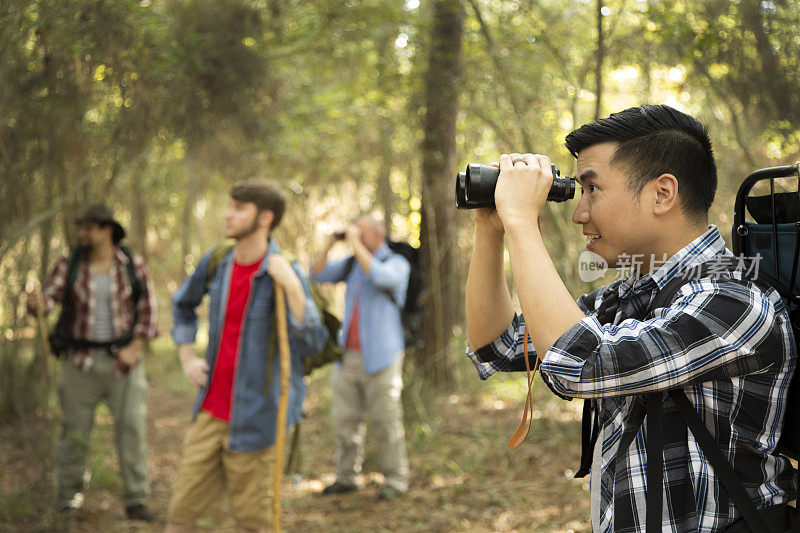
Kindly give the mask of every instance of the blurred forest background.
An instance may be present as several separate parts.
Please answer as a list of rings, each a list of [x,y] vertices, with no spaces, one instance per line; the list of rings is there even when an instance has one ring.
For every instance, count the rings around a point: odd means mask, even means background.
[[[406,400],[412,450],[436,427],[435,401],[456,409],[465,390],[489,392],[488,415],[507,412],[509,432],[523,396],[518,377],[481,387],[464,359],[463,283],[471,246],[472,216],[454,210],[454,175],[469,162],[490,162],[508,151],[547,153],[564,175],[573,175],[574,162],[563,146],[564,134],[590,120],[641,103],[666,103],[697,116],[708,125],[717,157],[720,185],[710,220],[729,236],[734,194],[742,178],[757,168],[795,163],[800,157],[800,0],[335,0],[0,0],[0,280],[0,433],[10,437],[27,425],[29,441],[52,442],[56,364],[43,356],[35,322],[24,316],[24,287],[34,280],[43,280],[55,259],[75,240],[74,216],[88,203],[110,203],[129,232],[127,244],[147,258],[157,286],[162,338],[156,345],[152,368],[181,379],[169,340],[169,297],[203,252],[220,240],[222,212],[231,183],[256,174],[276,179],[292,192],[290,208],[276,238],[306,262],[328,233],[363,209],[385,213],[389,235],[421,247],[426,279],[424,346],[408,357]],[[0,524],[42,523],[50,470],[49,445],[31,446],[41,459],[36,479],[12,484],[13,473],[0,474]],[[575,297],[592,288],[579,280],[575,266],[584,241],[570,219],[574,202],[547,208],[543,225],[557,266]],[[480,518],[442,522],[438,530],[573,529],[587,528],[584,503],[572,516]],[[576,418],[542,394],[554,422]],[[432,447],[416,466],[454,461]],[[493,453],[481,435],[471,434],[485,453],[508,454],[500,437]],[[325,419],[325,392],[309,399]],[[176,454],[180,446],[172,442],[163,452]],[[558,459],[558,440],[549,442]],[[436,485],[429,476],[419,487]],[[174,385],[186,398],[192,391]],[[589,496],[577,485],[577,498]]]

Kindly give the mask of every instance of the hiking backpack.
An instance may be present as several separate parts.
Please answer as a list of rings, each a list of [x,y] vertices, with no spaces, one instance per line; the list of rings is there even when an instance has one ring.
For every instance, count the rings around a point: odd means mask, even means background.
[[[748,176],[738,190],[734,210],[732,245],[735,254],[750,257],[760,256],[758,277],[777,290],[787,307],[795,340],[800,342],[800,281],[797,276],[800,256],[800,165],[794,165],[761,169]],[[800,460],[800,381],[797,366],[789,388],[786,417],[779,447],[781,453],[796,460]],[[774,179],[793,176],[797,178],[797,191],[788,193],[775,193]],[[751,197],[750,192],[757,182],[770,179],[770,195]],[[753,221],[746,221],[746,210],[751,214]]]
[[[303,358],[304,375],[309,375],[315,370],[335,361],[341,361],[343,354],[343,350],[337,341],[338,332],[341,327],[341,320],[330,311],[331,307],[330,301],[325,297],[314,282],[310,282],[311,293],[323,324],[328,332],[328,337],[322,349],[314,355]],[[206,293],[222,259],[231,251],[234,245],[233,241],[227,241],[214,247],[211,252],[205,283]],[[273,320],[270,327],[269,356],[270,360],[274,355],[275,343],[277,342],[276,327],[276,321]],[[295,259],[289,254],[282,252],[281,254],[293,263]],[[271,364],[267,366],[271,373]],[[267,383],[271,382],[268,376]]]
[[[392,252],[405,258],[410,266],[408,285],[407,285],[405,302],[401,310],[401,321],[403,328],[405,345],[407,349],[414,348],[420,348],[425,344],[421,336],[421,332],[424,319],[424,313],[419,302],[423,287],[423,281],[420,265],[421,261],[419,248],[415,248],[405,241],[387,241],[387,245]],[[346,280],[355,265],[356,258],[351,255],[346,263],[344,276]],[[390,298],[397,305],[392,294],[389,293]]]
[[[764,288],[775,288],[786,306],[795,340],[800,340],[800,291],[797,274],[800,255],[800,168],[796,165],[760,169],[746,178],[738,190],[735,202],[732,241],[734,256],[725,258],[726,268],[716,270],[716,274],[727,271],[742,270],[742,281],[750,281]],[[729,494],[742,516],[729,530],[761,532],[800,531],[800,513],[796,507],[780,506],[759,511],[755,508],[741,481],[682,390],[671,390],[669,395]],[[660,529],[662,505],[663,441],[661,415],[663,394],[648,394],[647,404],[648,458],[647,531]],[[795,460],[800,459],[800,382],[797,365],[788,389],[787,404],[781,436],[777,448],[778,453]],[[673,279],[659,292],[651,305],[651,309],[668,306],[683,285],[695,279],[712,275],[713,266],[704,263],[697,277]],[[797,192],[776,193],[774,179],[797,176]],[[770,179],[770,194],[763,196],[749,196],[756,183]],[[758,258],[757,268],[751,268],[753,258]],[[649,526],[651,521],[658,523],[658,528]],[[747,221],[747,212],[753,220]]]
[[[87,349],[91,348],[106,349],[112,357],[120,347],[124,347],[133,340],[133,330],[126,332],[118,338],[107,342],[99,342],[77,339],[72,336],[71,328],[74,317],[74,306],[72,300],[72,291],[77,277],[80,264],[87,254],[86,250],[80,246],[70,252],[65,290],[60,312],[55,326],[48,336],[49,344],[52,354],[58,358],[64,355],[70,348]],[[126,270],[131,285],[134,314],[134,326],[138,319],[137,304],[143,289],[141,281],[136,275],[133,254],[128,247],[120,246],[120,250],[127,256]]]

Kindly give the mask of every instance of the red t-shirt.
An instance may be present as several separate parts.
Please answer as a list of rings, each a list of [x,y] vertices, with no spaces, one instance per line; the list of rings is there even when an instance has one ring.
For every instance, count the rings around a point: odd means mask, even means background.
[[[262,260],[250,265],[242,265],[235,261],[232,271],[225,317],[219,350],[211,378],[208,392],[201,407],[216,418],[229,422],[236,365],[238,359],[240,335],[251,289],[253,276],[258,270]]]
[[[352,315],[347,336],[346,335],[345,346],[347,349],[356,351],[361,350],[359,334],[359,325],[360,303],[357,299],[354,304]]]

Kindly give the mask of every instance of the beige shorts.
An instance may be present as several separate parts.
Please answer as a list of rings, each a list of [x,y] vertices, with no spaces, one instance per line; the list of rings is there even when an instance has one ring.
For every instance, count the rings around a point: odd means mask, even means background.
[[[271,512],[274,463],[273,447],[256,452],[238,452],[228,450],[229,424],[201,410],[190,427],[184,440],[183,453],[177,477],[174,483],[168,511],[168,521],[177,524],[193,524],[200,518],[219,519],[224,491],[228,494],[232,514],[239,528],[271,530],[272,510]]]

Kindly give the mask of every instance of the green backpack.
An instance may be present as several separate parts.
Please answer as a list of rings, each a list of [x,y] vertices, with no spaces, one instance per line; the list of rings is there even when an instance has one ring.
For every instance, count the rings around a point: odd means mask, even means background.
[[[311,293],[321,319],[329,335],[324,346],[318,353],[303,359],[304,369],[304,375],[308,376],[315,370],[335,361],[341,361],[343,354],[343,349],[337,342],[338,333],[341,326],[341,320],[330,311],[331,305],[329,299],[322,294],[316,284],[311,282]],[[234,245],[233,241],[227,241],[214,247],[211,252],[208,271],[205,286],[207,292],[214,275],[222,259],[230,252]],[[270,335],[268,361],[268,368],[270,372],[276,348],[277,337],[276,332],[276,323],[273,319],[270,329]],[[296,262],[291,254],[281,253],[291,263]],[[266,384],[270,383],[270,375]]]

